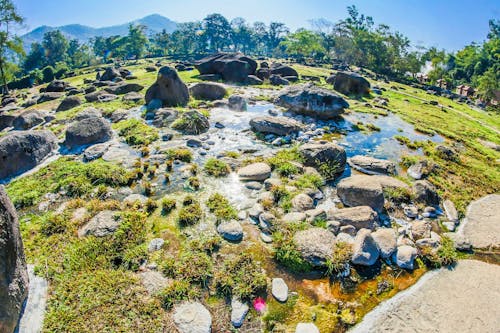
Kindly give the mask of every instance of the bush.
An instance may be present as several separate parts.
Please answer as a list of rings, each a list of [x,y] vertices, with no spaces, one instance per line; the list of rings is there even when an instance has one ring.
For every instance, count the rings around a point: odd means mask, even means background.
[[[281,264],[289,269],[294,272],[306,272],[311,271],[313,267],[310,263],[303,259],[302,255],[298,250],[293,240],[294,229],[297,229],[301,227],[297,227],[292,229],[284,229],[273,234],[274,246],[275,249],[274,254],[275,259]]]
[[[55,71],[53,67],[52,66],[48,66],[42,69],[43,80],[44,83],[47,83],[53,81],[55,77],[54,73]]]
[[[195,298],[200,294],[197,289],[192,287],[188,281],[184,281],[174,280],[171,284],[162,291],[159,295],[162,300],[162,306],[167,310],[171,310],[174,304],[178,302]]]
[[[221,177],[225,176],[229,174],[231,170],[229,166],[224,162],[220,160],[213,158],[209,158],[205,164],[204,169],[207,174],[211,176],[220,177]]]
[[[217,217],[218,221],[225,220],[229,220],[237,218],[237,212],[235,208],[231,206],[228,200],[222,195],[218,193],[213,193],[209,198],[206,203],[206,205],[213,214]]]
[[[337,242],[334,247],[331,259],[328,259],[326,262],[327,269],[326,274],[329,275],[337,274],[343,272],[348,266],[352,256],[352,247],[350,244],[343,242]]]
[[[177,204],[176,200],[174,198],[170,198],[166,197],[161,200],[161,204],[162,212],[163,214],[167,214],[171,212],[172,210],[176,208],[176,204]]]
[[[135,146],[139,146],[143,145],[146,146],[155,141],[159,138],[158,130],[155,129],[149,126],[138,119],[127,119],[129,120],[124,120],[117,123],[113,126],[118,132],[120,136],[124,137],[125,141],[130,145]]]
[[[279,167],[285,163],[290,163],[288,162],[295,161],[301,163],[303,162],[303,158],[299,151],[298,146],[292,147],[294,148],[280,150],[276,155],[272,157],[267,159],[267,161],[271,166],[274,169]]]
[[[453,240],[446,236],[441,236],[441,246],[437,250],[429,247],[424,247],[421,251],[424,261],[427,265],[434,268],[438,268],[444,266],[449,266],[455,264],[458,259],[458,255],[456,250],[454,244]]]
[[[218,250],[222,244],[222,238],[218,235],[202,235],[195,239],[191,240],[189,244],[189,248],[194,251],[201,252],[205,252],[210,254]]]
[[[284,162],[276,168],[276,170],[280,176],[287,177],[291,176],[299,173],[299,168],[295,165],[289,162]]]
[[[198,190],[200,188],[201,184],[199,178],[195,176],[193,176],[188,178],[188,183],[191,188],[195,190]]]
[[[192,159],[192,151],[186,148],[179,148],[177,149],[171,149],[167,151],[167,155],[170,159],[174,160],[178,160],[183,162],[190,163]]]
[[[237,296],[244,300],[248,300],[255,297],[257,294],[266,290],[267,286],[266,276],[262,268],[258,262],[253,259],[252,254],[244,252],[236,257],[225,261],[222,268],[216,273],[215,279],[217,288],[219,292],[226,296]]]
[[[48,236],[55,234],[59,234],[65,232],[67,228],[67,218],[66,214],[52,214],[52,213],[45,216],[42,220],[40,231],[43,235]]]
[[[199,203],[195,201],[185,206],[179,211],[178,218],[178,223],[182,226],[188,226],[193,225],[200,221],[202,217],[203,213]]]
[[[177,260],[168,262],[163,267],[163,272],[168,276],[177,280],[187,281],[191,283],[199,284],[202,286],[206,286],[212,274],[213,268],[211,258],[204,252],[188,251],[183,252]]]
[[[314,189],[318,188],[324,184],[324,180],[323,179],[320,175],[316,174],[302,174],[304,175],[300,175],[293,183],[293,186],[298,187],[296,188],[302,189],[309,188]]]

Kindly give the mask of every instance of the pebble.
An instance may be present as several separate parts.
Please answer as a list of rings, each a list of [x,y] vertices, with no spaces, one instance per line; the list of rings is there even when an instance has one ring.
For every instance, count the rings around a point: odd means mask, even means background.
[[[272,294],[278,301],[282,302],[286,302],[288,298],[288,287],[285,281],[281,278],[273,278],[272,283]]]

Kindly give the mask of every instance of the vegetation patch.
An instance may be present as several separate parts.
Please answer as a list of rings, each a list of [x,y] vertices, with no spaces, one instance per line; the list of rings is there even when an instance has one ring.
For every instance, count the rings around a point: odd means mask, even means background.
[[[186,201],[185,198],[183,205],[178,214],[177,220],[180,226],[184,227],[193,225],[197,223],[201,220],[203,216],[203,212],[200,205],[197,200],[191,199]]]
[[[158,140],[159,136],[158,131],[154,128],[147,125],[139,119],[127,119],[113,125],[114,129],[118,131],[119,135],[125,138],[125,140],[129,145],[133,146],[137,146],[148,145],[157,140]]]
[[[225,176],[229,174],[231,170],[227,163],[218,159],[213,158],[209,158],[206,162],[204,166],[204,170],[208,175],[217,177],[221,177]]]
[[[219,193],[213,193],[209,198],[206,203],[206,205],[209,209],[216,217],[218,221],[225,221],[237,218],[237,212],[235,208],[229,203],[228,199]]]
[[[186,148],[179,148],[175,149],[171,149],[167,151],[167,155],[170,159],[177,160],[188,163],[191,162],[192,158],[192,153],[190,149]]]

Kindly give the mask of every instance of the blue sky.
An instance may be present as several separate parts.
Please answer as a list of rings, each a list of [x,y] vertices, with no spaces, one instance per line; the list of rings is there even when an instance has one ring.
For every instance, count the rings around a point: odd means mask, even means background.
[[[435,46],[449,50],[457,50],[473,41],[483,41],[488,31],[488,20],[492,18],[500,19],[500,0],[388,0],[384,1],[366,0],[252,0],[248,1],[226,0],[50,0],[13,0],[21,14],[26,20],[26,30],[30,30],[42,25],[58,26],[67,24],[76,23],[97,27],[119,24],[134,20],[150,14],[157,13],[179,22],[199,20],[211,13],[221,13],[229,19],[241,16],[251,22],[260,21],[267,23],[274,21],[285,22],[290,28],[310,27],[308,20],[322,17],[333,22],[346,17],[346,7],[354,3],[362,13],[372,16],[376,23],[385,23],[409,37],[413,43],[425,46]]]

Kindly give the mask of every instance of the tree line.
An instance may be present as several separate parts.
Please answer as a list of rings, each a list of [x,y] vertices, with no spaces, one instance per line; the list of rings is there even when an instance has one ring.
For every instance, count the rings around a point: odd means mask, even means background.
[[[444,79],[455,85],[466,83],[478,87],[483,98],[490,99],[499,88],[500,46],[500,22],[490,20],[490,31],[485,42],[469,45],[457,52],[450,53],[433,47],[428,49],[413,46],[407,37],[384,24],[376,25],[372,17],[361,14],[355,6],[347,6],[347,17],[335,23],[323,19],[311,20],[311,29],[299,29],[293,32],[282,22],[272,22],[267,25],[262,22],[249,23],[242,18],[236,18],[230,21],[220,14],[211,14],[200,21],[181,23],[172,34],[165,31],[148,35],[145,26],[130,25],[127,36],[94,37],[87,43],[67,39],[59,30],[46,32],[41,43],[33,43],[28,54],[24,53],[18,37],[8,34],[8,26],[22,23],[22,19],[17,13],[10,0],[0,0],[0,66],[3,82],[12,81],[20,86],[50,81],[73,69],[110,62],[119,59],[137,59],[147,57],[196,57],[220,51],[241,52],[253,56],[288,58],[301,62],[307,61],[329,63],[336,61],[365,68],[394,79],[415,78],[426,63],[432,69],[429,73],[430,83],[434,83],[439,79]]]

